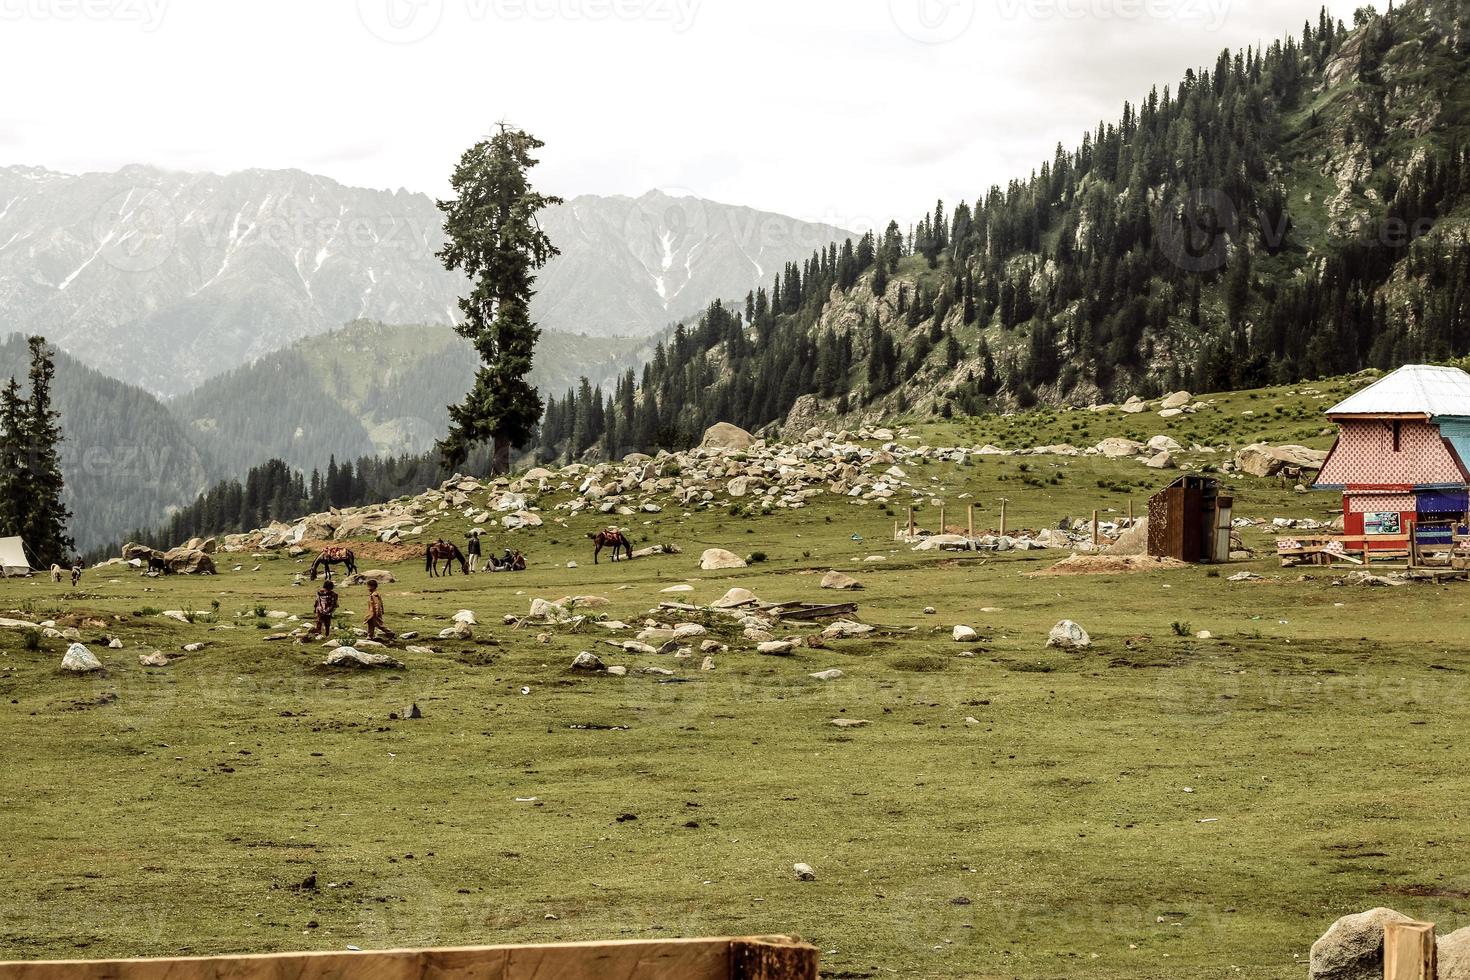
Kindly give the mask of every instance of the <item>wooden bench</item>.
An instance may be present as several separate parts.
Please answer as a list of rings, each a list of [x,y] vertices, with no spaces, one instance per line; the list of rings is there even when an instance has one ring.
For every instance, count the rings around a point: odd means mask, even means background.
[[[598,977],[625,980],[817,980],[819,951],[807,944],[781,935],[741,938],[571,943],[550,945],[496,946],[363,952],[318,952],[183,958],[0,962],[0,980],[593,980]]]

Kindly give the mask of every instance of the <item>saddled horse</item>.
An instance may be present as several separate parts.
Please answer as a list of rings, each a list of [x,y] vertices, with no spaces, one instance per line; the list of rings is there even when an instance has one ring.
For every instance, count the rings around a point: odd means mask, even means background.
[[[620,553],[625,552],[628,559],[633,559],[633,549],[625,534],[617,528],[607,528],[588,535],[594,544],[594,564],[599,563],[600,552],[606,547],[610,547],[612,551],[612,561],[619,561]]]
[[[467,559],[459,547],[451,542],[437,541],[426,546],[426,571],[430,573],[431,577],[437,577],[441,574],[438,566],[441,561],[445,564],[443,574],[452,576],[453,563],[458,562],[464,574],[469,575]]]
[[[326,578],[331,579],[333,575],[333,567],[337,565],[344,565],[349,575],[356,575],[357,569],[354,551],[344,546],[330,546],[322,550],[311,566],[310,579],[316,580],[319,571],[324,569]]]

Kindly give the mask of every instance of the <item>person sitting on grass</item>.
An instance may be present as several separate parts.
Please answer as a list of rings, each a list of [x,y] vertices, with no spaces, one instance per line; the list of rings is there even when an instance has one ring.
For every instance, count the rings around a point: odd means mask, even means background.
[[[367,580],[368,598],[368,611],[365,621],[368,639],[376,639],[376,634],[381,632],[386,641],[392,642],[396,638],[396,634],[385,626],[384,621],[385,608],[383,600],[378,591],[379,583],[375,580]]]
[[[314,637],[331,638],[333,619],[338,607],[339,600],[333,581],[328,578],[317,592],[314,608],[314,625],[311,631],[302,638],[303,643]]]

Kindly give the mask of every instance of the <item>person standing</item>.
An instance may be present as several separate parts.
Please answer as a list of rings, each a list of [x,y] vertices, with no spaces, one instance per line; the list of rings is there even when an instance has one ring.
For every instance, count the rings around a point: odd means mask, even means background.
[[[338,607],[339,599],[332,579],[327,579],[317,593],[314,608],[314,628],[302,638],[301,643],[315,636],[330,638],[332,630],[333,620]]]
[[[479,572],[479,563],[482,552],[479,530],[471,530],[468,537],[466,552],[468,557],[468,566],[470,573]]]
[[[368,595],[368,610],[365,622],[369,639],[376,639],[376,635],[380,633],[390,642],[396,638],[396,633],[387,628],[384,622],[385,608],[383,600],[378,591],[379,583],[375,580],[369,579],[367,583]]]

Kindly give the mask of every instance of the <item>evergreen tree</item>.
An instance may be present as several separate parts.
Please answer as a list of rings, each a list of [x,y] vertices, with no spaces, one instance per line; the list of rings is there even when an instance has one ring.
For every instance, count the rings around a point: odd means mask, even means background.
[[[51,391],[54,378],[54,362],[44,337],[34,336],[28,339],[31,358],[28,399],[25,403],[23,429],[23,446],[27,499],[20,533],[40,566],[69,563],[73,541],[66,532],[71,516],[63,501],[65,486],[59,458],[59,448],[62,438],[58,412],[53,408]]]
[[[540,331],[529,317],[535,271],[559,253],[535,219],[539,211],[562,200],[535,192],[527,175],[538,161],[530,155],[545,144],[530,134],[502,123],[496,134],[466,150],[450,179],[456,198],[438,203],[445,216],[446,245],[438,254],[448,271],[460,270],[472,280],[471,294],[458,302],[464,319],[455,329],[473,343],[482,360],[471,391],[462,404],[450,408],[451,429],[439,447],[446,465],[461,464],[474,444],[493,439],[495,473],[509,470],[511,446],[524,443],[542,414],[542,398],[526,379]]]

